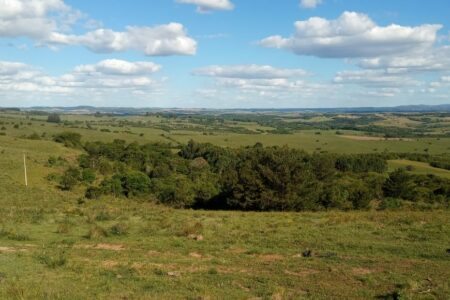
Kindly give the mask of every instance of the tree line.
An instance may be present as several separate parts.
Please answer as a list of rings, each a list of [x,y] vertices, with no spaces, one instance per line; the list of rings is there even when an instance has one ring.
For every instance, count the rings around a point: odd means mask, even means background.
[[[147,199],[175,207],[264,211],[291,211],[337,209],[366,209],[374,199],[380,201],[385,207],[395,206],[405,202],[437,204],[448,206],[450,197],[450,180],[430,175],[412,175],[401,169],[388,174],[386,157],[382,154],[348,154],[308,153],[304,151],[285,147],[265,147],[259,143],[253,146],[234,149],[190,141],[177,152],[168,144],[158,143],[141,145],[137,143],[128,144],[122,140],[116,140],[110,143],[96,142],[87,142],[83,146],[85,153],[79,156],[77,166],[68,167],[60,179],[60,188],[69,190],[80,184],[86,185],[85,197],[94,199],[107,195],[118,197]],[[79,146],[79,137],[65,135],[66,138],[76,138],[71,142],[62,142]]]

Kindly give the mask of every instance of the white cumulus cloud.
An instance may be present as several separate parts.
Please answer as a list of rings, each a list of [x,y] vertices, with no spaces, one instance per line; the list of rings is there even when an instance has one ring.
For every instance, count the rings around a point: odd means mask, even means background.
[[[301,6],[305,8],[314,8],[321,4],[322,2],[322,0],[301,0],[300,3]]]
[[[450,69],[450,46],[440,46],[442,47],[431,48],[405,55],[393,55],[381,57],[367,58],[358,61],[358,66],[365,69],[383,69],[390,72],[403,73],[432,72],[446,71]]]
[[[85,47],[94,52],[105,53],[120,52],[134,50],[143,53],[148,56],[191,55],[196,54],[197,43],[193,38],[189,37],[183,25],[178,23],[171,23],[154,26],[127,26],[124,31],[117,31],[103,27],[101,22],[89,19],[81,12],[72,8],[61,0],[0,0],[0,38],[25,37],[36,41],[38,45],[46,45],[51,47],[72,45]],[[85,22],[85,27],[92,28],[92,24],[99,28],[79,34],[70,34],[71,30],[82,18]]]
[[[74,9],[67,5],[61,0],[0,0],[0,37],[28,37],[34,39],[40,39],[44,38],[54,31],[61,30],[65,30],[73,24],[84,15],[79,11]]]
[[[356,71],[344,71],[338,72],[334,79],[334,83],[345,84],[357,84],[365,87],[378,89],[411,86],[416,86],[420,85],[420,82],[410,77],[399,74],[390,74],[385,72],[381,70],[360,70]]]
[[[197,43],[194,39],[188,37],[185,29],[183,25],[178,23],[171,23],[169,24],[152,27],[134,27],[130,26],[126,28],[126,31],[120,32],[114,31],[110,29],[99,29],[88,32],[82,35],[69,35],[61,33],[52,33],[44,43],[55,45],[78,45],[83,46],[94,52],[101,53],[123,52],[129,50],[134,50],[142,52],[148,56],[186,55],[192,55],[196,53]]]
[[[89,65],[82,65],[75,67],[72,71],[60,76],[52,76],[47,74],[39,68],[18,62],[0,61],[0,91],[8,97],[14,92],[34,92],[36,97],[40,97],[42,93],[69,94],[75,95],[84,94],[91,95],[103,90],[126,90],[133,94],[137,92],[145,92],[149,93],[159,89],[164,80],[153,78],[153,74],[160,70],[162,67],[151,62],[132,62],[114,59],[108,59]]]
[[[99,73],[113,75],[139,75],[155,73],[161,69],[161,66],[156,64],[152,62],[131,62],[122,60],[114,59],[108,59],[99,62],[96,64],[76,66],[75,72],[80,73],[87,73],[92,74]]]
[[[272,66],[268,65],[257,65],[253,64],[251,65],[243,65],[221,66],[210,66],[198,69],[193,71],[194,76],[195,75],[228,78],[258,79],[270,79],[287,78],[303,76],[307,75],[306,71],[302,69],[292,69],[276,68]]]
[[[197,6],[197,11],[200,13],[206,13],[215,10],[231,10],[234,8],[234,4],[229,0],[177,0],[178,3],[188,4],[192,4]]]
[[[426,24],[414,27],[402,26],[394,24],[387,26],[379,26],[365,14],[353,12],[344,12],[339,18],[332,20],[316,17],[311,18],[305,21],[296,21],[295,26],[295,35],[286,38],[278,35],[267,37],[259,42],[261,46],[287,50],[299,55],[307,55],[328,58],[351,58],[374,57],[412,52],[431,47],[437,39],[437,32],[443,25],[431,24]]]

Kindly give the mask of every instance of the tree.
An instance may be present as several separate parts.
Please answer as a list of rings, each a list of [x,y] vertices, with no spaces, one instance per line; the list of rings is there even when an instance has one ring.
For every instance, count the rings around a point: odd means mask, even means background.
[[[81,136],[79,133],[71,132],[64,132],[54,136],[53,140],[58,143],[63,143],[65,147],[76,148],[81,148],[82,146],[81,140]]]
[[[61,178],[60,182],[60,186],[62,190],[71,190],[76,186],[78,182],[81,178],[80,170],[77,168],[71,167],[66,170]]]
[[[61,119],[59,115],[55,113],[51,113],[53,114],[48,115],[47,122],[52,123],[60,123],[61,121]]]
[[[131,171],[126,173],[121,176],[121,180],[122,186],[124,193],[127,197],[134,196],[142,195],[149,192],[150,186],[150,180],[148,176],[144,173],[137,171]]]
[[[397,198],[401,198],[407,200],[413,200],[414,196],[414,184],[410,175],[403,169],[398,169],[391,173],[386,181],[383,186],[384,195],[388,197]]]

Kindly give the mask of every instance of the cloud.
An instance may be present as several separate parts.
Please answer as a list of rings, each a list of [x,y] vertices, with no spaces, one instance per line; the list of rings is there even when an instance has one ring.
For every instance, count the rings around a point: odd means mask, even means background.
[[[78,45],[83,46],[94,52],[101,53],[123,52],[129,50],[134,50],[142,52],[148,56],[188,55],[192,55],[196,54],[197,44],[195,40],[187,36],[186,31],[182,24],[176,23],[169,24],[152,27],[127,27],[125,32],[118,32],[108,29],[99,29],[88,32],[83,35],[68,35],[60,33],[53,33],[43,42],[52,45]]]
[[[19,72],[27,69],[28,67],[27,65],[22,63],[16,62],[14,62],[0,61],[0,76],[10,76],[19,73]]]
[[[410,86],[416,86],[420,85],[420,82],[410,77],[402,75],[394,74],[390,74],[383,71],[377,70],[360,70],[356,71],[346,71],[338,72],[334,78],[334,82],[340,84],[357,84],[365,87],[372,88],[392,88]]]
[[[157,90],[162,83],[162,80],[155,79],[151,76],[162,68],[162,67],[151,62],[132,62],[114,59],[109,59],[90,65],[81,65],[74,68],[71,72],[58,76],[51,76],[36,67],[17,62],[0,61],[0,91],[5,93],[18,92],[35,92],[38,97],[40,92],[62,94],[78,94],[84,91],[89,91],[90,94],[103,90],[117,89],[126,90],[132,93]]]
[[[301,7],[306,8],[314,8],[321,4],[322,2],[322,0],[301,0],[300,3]]]
[[[443,25],[426,24],[415,27],[409,27],[393,24],[385,27],[379,26],[365,14],[353,12],[344,12],[338,19],[330,20],[318,17],[314,17],[307,20],[295,22],[295,34],[287,38],[277,35],[267,37],[258,43],[265,47],[282,49],[287,50],[299,55],[307,55],[325,58],[357,58],[376,57],[396,54],[409,53],[431,47],[437,39],[437,32]]]
[[[112,75],[139,75],[155,73],[161,69],[161,66],[156,64],[152,62],[130,62],[122,60],[114,59],[108,59],[99,62],[93,65],[82,65],[75,68],[75,72],[80,73],[96,74],[97,73]]]
[[[94,52],[103,53],[123,52],[133,50],[143,53],[148,56],[191,55],[196,54],[197,42],[188,36],[186,30],[182,24],[172,23],[152,27],[144,26],[127,26],[124,31],[115,31],[104,27],[100,22],[87,18],[83,13],[68,6],[61,0],[48,0],[44,1],[34,0],[0,0],[0,37],[27,37],[37,42],[41,46],[83,46]],[[97,29],[80,34],[69,34],[73,27],[80,19],[85,19],[85,27]]]
[[[271,105],[279,105],[279,101],[293,101],[310,97],[315,97],[321,93],[335,89],[333,85],[327,84],[327,85],[306,81],[303,77],[309,76],[308,72],[302,69],[293,69],[279,68],[268,65],[241,65],[209,66],[194,70],[192,74],[198,76],[203,76],[213,78],[212,85],[197,90],[196,96],[202,97],[206,99],[217,97],[225,99],[245,99],[254,105],[258,106],[262,103],[271,103]],[[255,98],[260,100],[254,103]]]
[[[202,13],[207,13],[216,10],[230,10],[234,9],[234,4],[229,0],[177,0],[178,3],[188,4],[192,4],[197,6],[197,12]]]
[[[362,59],[357,63],[359,67],[366,69],[384,69],[390,72],[402,73],[425,72],[431,72],[446,71],[450,69],[450,46],[442,46],[435,48],[425,49],[419,52],[405,55],[395,55]]]
[[[49,0],[45,1],[29,0],[1,0],[0,3],[1,8],[0,13],[0,36],[7,37],[28,37],[34,39],[41,39],[46,37],[52,32],[56,30],[64,30],[83,16],[83,14],[67,5],[61,0]]]
[[[299,77],[307,75],[306,71],[302,69],[289,69],[277,68],[267,65],[256,65],[245,65],[223,66],[210,66],[203,68],[198,69],[193,71],[194,75],[215,77],[228,78],[255,79],[277,79],[286,78]]]

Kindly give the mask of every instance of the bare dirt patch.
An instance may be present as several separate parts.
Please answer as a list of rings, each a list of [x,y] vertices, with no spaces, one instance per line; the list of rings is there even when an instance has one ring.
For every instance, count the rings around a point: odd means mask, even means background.
[[[103,267],[108,268],[106,269],[111,269],[116,267],[120,264],[116,261],[109,260],[105,261],[104,261],[101,263]]]
[[[357,267],[359,268],[354,268],[352,269],[352,273],[355,275],[365,275],[373,273],[373,270],[367,269],[368,268]]]
[[[24,249],[23,249],[11,247],[0,246],[0,253],[7,253],[24,252],[28,250]]]
[[[83,244],[75,245],[74,248],[83,249],[87,249],[106,250],[117,251],[121,251],[125,250],[125,246],[121,244],[114,244],[100,243],[95,245],[89,244]]]
[[[93,247],[93,249],[105,250],[120,251],[125,250],[125,246],[121,244],[112,244],[100,243]]]
[[[310,275],[318,273],[319,271],[311,269],[300,269],[302,270],[294,271],[285,270],[284,273],[288,275],[300,277],[304,277]]]
[[[189,252],[189,256],[194,258],[198,258],[199,259],[203,257],[201,254],[195,252],[191,252],[190,254]]]
[[[153,250],[149,250],[146,255],[149,256],[153,257],[158,256],[162,255],[161,254],[161,252]]]
[[[285,258],[281,255],[277,254],[267,254],[263,255],[260,255],[259,258],[263,261],[267,262],[278,261],[282,260]]]
[[[229,252],[233,254],[241,254],[246,252],[248,250],[244,248],[231,248],[226,251]]]

